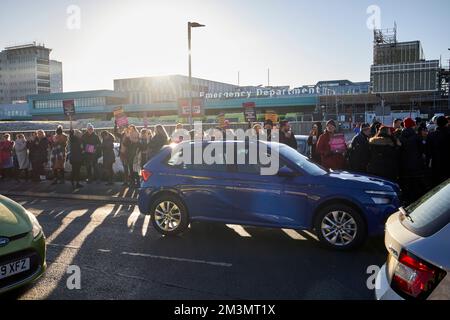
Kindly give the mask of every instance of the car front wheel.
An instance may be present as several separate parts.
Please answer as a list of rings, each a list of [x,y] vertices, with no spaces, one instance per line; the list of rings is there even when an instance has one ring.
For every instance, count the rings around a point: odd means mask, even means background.
[[[165,195],[155,200],[151,208],[151,216],[153,225],[158,232],[164,235],[176,235],[181,233],[185,231],[188,227],[188,216],[186,208],[184,205],[177,197],[169,195]]]
[[[367,236],[367,229],[364,221],[360,214],[354,209],[345,205],[331,205],[321,210],[316,217],[315,228],[317,235],[322,244],[329,248],[343,251],[353,249],[362,245]]]

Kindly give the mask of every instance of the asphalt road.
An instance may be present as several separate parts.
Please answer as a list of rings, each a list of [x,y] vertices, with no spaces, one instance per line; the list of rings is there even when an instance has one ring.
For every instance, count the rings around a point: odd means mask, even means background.
[[[58,200],[45,200],[14,198],[37,216],[48,239],[48,269],[44,277],[30,287],[8,294],[6,298],[23,299],[210,299],[373,299],[373,292],[366,287],[368,265],[383,265],[386,256],[382,238],[371,239],[364,248],[357,251],[344,253],[331,251],[320,247],[313,235],[302,231],[265,229],[202,223],[191,225],[189,232],[174,238],[162,237],[154,231],[148,217],[139,214],[136,206],[108,205],[82,201]],[[67,273],[68,266],[79,266],[81,273],[81,289],[68,290],[67,283],[71,275]]]

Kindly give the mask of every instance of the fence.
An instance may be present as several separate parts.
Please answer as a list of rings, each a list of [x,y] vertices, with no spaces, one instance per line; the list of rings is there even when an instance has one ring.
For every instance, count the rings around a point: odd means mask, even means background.
[[[308,135],[311,130],[313,125],[313,124],[317,122],[290,122],[292,129],[295,134],[302,135]],[[0,134],[8,133],[11,134],[11,138],[15,141],[16,136],[21,133],[29,137],[35,130],[4,131],[0,130]],[[230,128],[235,130],[237,129],[241,129],[245,130],[249,128],[248,123],[231,123]],[[203,131],[218,127],[218,124],[210,123],[202,123],[202,127]],[[175,130],[176,124],[171,124],[169,125],[164,125],[170,136]],[[105,128],[97,128],[94,130],[98,133],[105,130],[110,132],[114,132],[112,127],[107,127]],[[56,125],[54,130],[43,130],[47,135],[51,135],[55,133]],[[184,125],[184,129],[190,130],[191,127],[188,125]],[[138,130],[144,128],[143,126],[137,126]],[[325,127],[325,123],[322,123],[324,129]],[[153,125],[148,128],[152,129]],[[64,130],[67,132],[69,130]]]

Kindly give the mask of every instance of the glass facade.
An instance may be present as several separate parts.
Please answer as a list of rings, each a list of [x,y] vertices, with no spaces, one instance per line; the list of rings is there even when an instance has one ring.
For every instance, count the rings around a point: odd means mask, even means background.
[[[83,98],[74,99],[76,108],[85,108],[102,106],[106,106],[106,97],[87,97]],[[51,99],[53,100],[38,100],[34,101],[34,109],[52,109],[63,108],[63,100]]]
[[[372,66],[371,73],[372,91],[375,93],[402,92],[429,91],[437,91],[439,87],[439,61],[425,61],[417,63],[407,64],[381,65]]]

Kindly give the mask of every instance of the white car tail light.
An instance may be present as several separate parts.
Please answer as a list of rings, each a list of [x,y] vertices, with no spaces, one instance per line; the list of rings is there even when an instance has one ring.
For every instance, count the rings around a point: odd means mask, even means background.
[[[446,272],[435,266],[427,262],[404,250],[400,254],[398,262],[393,274],[391,286],[398,294],[407,299],[426,299],[434,290],[442,279],[446,276]]]

